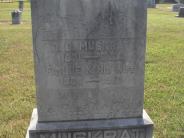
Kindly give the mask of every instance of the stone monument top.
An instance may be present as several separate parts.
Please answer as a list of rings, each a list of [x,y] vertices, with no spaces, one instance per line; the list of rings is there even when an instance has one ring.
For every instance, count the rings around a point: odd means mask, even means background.
[[[57,121],[76,120],[97,119],[120,118],[124,118],[141,117],[143,109],[144,79],[144,63],[146,23],[146,6],[138,0],[121,1],[117,0],[98,0],[94,1],[78,0],[32,0],[33,33],[36,73],[37,97],[39,121]]]

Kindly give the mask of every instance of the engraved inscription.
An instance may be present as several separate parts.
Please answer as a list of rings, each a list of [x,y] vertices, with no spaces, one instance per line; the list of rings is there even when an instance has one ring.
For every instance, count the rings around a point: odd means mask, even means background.
[[[71,87],[90,87],[87,85],[97,83],[104,85],[119,85],[123,80],[126,85],[126,81],[133,82],[137,65],[138,64],[137,60],[133,58],[134,54],[128,54],[129,50],[127,49],[135,49],[134,42],[132,39],[132,43],[128,44],[126,39],[85,39],[87,40],[79,39],[63,39],[59,44],[55,44],[55,42],[49,42],[49,45],[46,46],[51,56],[51,60],[46,62],[48,62],[46,67],[46,71],[48,75],[55,76],[60,78],[60,85],[66,88]],[[128,83],[133,86],[134,84]],[[132,58],[133,60],[129,60]],[[47,40],[42,40],[45,41]]]
[[[72,87],[79,88],[96,88],[96,84],[102,87],[124,85],[129,83],[128,87],[133,87],[135,86],[134,82],[138,68],[137,64],[136,41],[143,39],[142,35],[138,35],[142,32],[142,27],[138,27],[133,17],[136,12],[126,12],[132,5],[118,0],[112,0],[103,3],[103,8],[96,5],[101,5],[100,1],[94,2],[97,4],[92,5],[84,1],[81,2],[86,6],[81,6],[77,1],[73,2],[76,6],[72,8],[73,10],[69,12],[63,5],[67,3],[56,0],[53,3],[48,3],[54,7],[57,7],[44,14],[40,14],[47,8],[43,6],[43,11],[38,10],[38,17],[40,17],[38,21],[38,26],[36,34],[38,35],[36,43],[38,43],[41,47],[45,49],[45,53],[42,55],[43,59],[52,59],[46,62],[44,69],[48,76],[56,76],[62,88],[67,89]],[[92,6],[96,7],[94,13],[90,11]],[[45,5],[47,2],[42,1],[39,5]],[[44,55],[50,55],[50,57],[44,57]],[[135,50],[135,53],[131,52]]]
[[[108,130],[91,131],[87,131],[69,132],[39,132],[30,134],[36,136],[36,138],[145,138],[146,134],[145,128],[128,128],[130,129],[126,129]]]

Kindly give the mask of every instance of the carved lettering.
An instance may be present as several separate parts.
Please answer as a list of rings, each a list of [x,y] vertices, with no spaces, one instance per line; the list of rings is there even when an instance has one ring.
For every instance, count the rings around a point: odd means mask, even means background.
[[[127,130],[124,130],[122,133],[121,137],[119,138],[131,138]]]
[[[87,138],[87,136],[86,132],[74,132],[73,134],[73,138]]]
[[[103,138],[103,131],[94,131],[96,132],[92,132],[92,137],[90,138]]]
[[[34,134],[38,137],[36,138],[144,138],[146,134],[145,133],[145,129],[143,128],[132,129],[130,127],[129,129],[125,129],[111,130],[107,130],[93,131],[89,131],[67,132],[55,132],[41,133],[37,132]]]
[[[112,131],[104,131],[104,138],[116,138],[117,132],[115,131],[110,130]]]

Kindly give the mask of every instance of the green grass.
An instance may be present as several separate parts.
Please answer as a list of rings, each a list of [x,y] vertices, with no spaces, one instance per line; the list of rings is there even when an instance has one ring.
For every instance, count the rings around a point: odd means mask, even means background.
[[[145,108],[154,122],[155,124],[155,129],[154,134],[155,138],[184,138],[184,18],[178,18],[174,16],[178,13],[170,12],[169,5],[159,5],[158,9],[149,9],[148,14],[148,28],[147,39],[148,37],[146,60],[145,85]],[[35,106],[35,90],[33,66],[32,43],[31,33],[30,12],[29,3],[26,3],[26,7],[23,16],[24,23],[20,25],[11,25],[11,19],[10,12],[18,7],[17,3],[13,4],[4,4],[0,3],[0,138],[24,138],[29,123],[32,110]]]
[[[149,113],[153,120],[155,124],[155,137],[164,138],[184,138],[184,18],[175,18],[176,13],[169,12],[168,5],[160,5],[158,9],[153,9],[149,10],[148,21],[148,39],[146,68],[145,89],[145,107]]]
[[[18,9],[18,2],[13,2],[15,3],[0,3],[0,22],[5,22],[9,21],[10,23],[11,19],[11,12],[16,9]],[[29,2],[25,2],[24,7],[24,13],[23,11],[22,17],[23,21],[31,22],[29,21],[31,21],[30,12],[30,6]]]
[[[30,120],[30,114],[32,110],[35,106],[35,91],[33,69],[32,49],[32,45],[30,15],[30,10],[27,2],[26,5],[25,12],[22,14],[27,16],[23,16],[23,18],[29,19],[29,22],[24,23],[21,25],[11,25],[11,20],[10,12],[18,7],[17,3],[13,4],[8,3],[4,4],[0,3],[0,138],[25,138],[26,129]]]

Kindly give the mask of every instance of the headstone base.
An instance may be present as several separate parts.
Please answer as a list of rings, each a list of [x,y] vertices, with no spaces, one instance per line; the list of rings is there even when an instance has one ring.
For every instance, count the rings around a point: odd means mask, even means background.
[[[26,138],[152,138],[153,132],[153,123],[145,111],[143,111],[143,118],[118,119],[98,120],[77,121],[61,122],[38,122],[37,119],[38,121],[37,109],[34,109],[33,112],[31,120],[30,125],[27,132]]]

